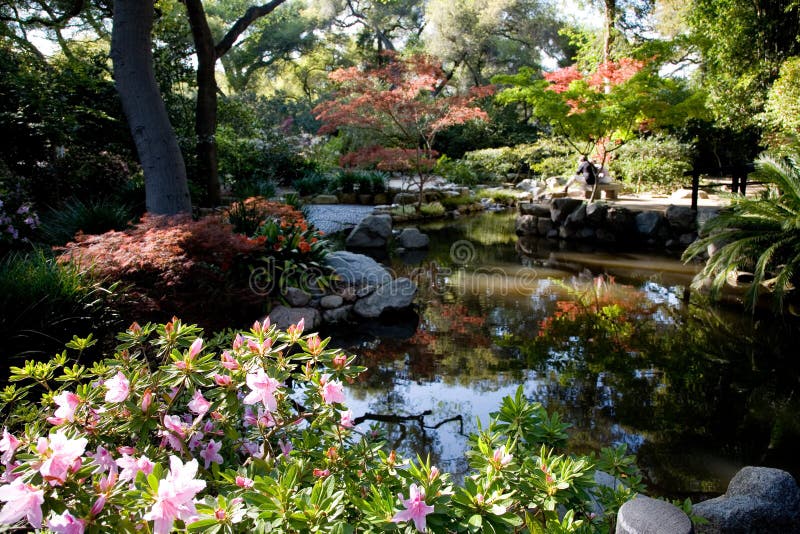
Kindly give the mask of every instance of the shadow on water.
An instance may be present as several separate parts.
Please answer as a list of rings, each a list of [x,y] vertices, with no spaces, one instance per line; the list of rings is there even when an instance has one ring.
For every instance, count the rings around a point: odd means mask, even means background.
[[[477,430],[476,418],[485,423],[503,398],[522,384],[526,395],[561,413],[573,424],[571,444],[576,452],[591,452],[612,444],[625,443],[635,452],[653,493],[676,497],[698,497],[724,492],[730,478],[741,466],[754,464],[781,467],[800,476],[796,451],[800,441],[797,394],[800,365],[793,342],[799,328],[794,318],[752,317],[737,306],[715,307],[696,294],[688,301],[685,289],[697,269],[665,255],[564,247],[553,241],[520,241],[513,234],[513,214],[487,214],[467,219],[437,223],[424,228],[432,240],[430,250],[413,258],[394,254],[391,265],[398,275],[413,277],[419,286],[417,318],[359,329],[359,336],[339,341],[355,350],[369,370],[347,392],[354,414],[375,413],[422,417],[389,427],[389,438],[407,454],[429,455],[441,467],[457,473],[467,470],[463,455],[469,433]],[[453,417],[463,417],[463,430]]]

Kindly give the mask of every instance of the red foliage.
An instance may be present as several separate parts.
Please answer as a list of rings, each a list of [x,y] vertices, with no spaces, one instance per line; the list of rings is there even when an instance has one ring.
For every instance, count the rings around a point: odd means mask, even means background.
[[[345,155],[341,157],[339,162],[342,167],[349,167],[374,168],[385,171],[429,170],[433,168],[437,160],[438,152],[433,150],[429,151],[419,149],[389,148],[377,145],[371,145]]]
[[[543,78],[552,84],[547,88],[557,93],[566,92],[573,81],[580,80],[585,78],[589,86],[597,91],[601,91],[608,87],[612,87],[624,83],[629,80],[643,68],[645,62],[629,58],[622,58],[618,62],[610,61],[600,64],[595,72],[585,77],[574,65],[551,72],[543,72]]]
[[[476,100],[492,94],[494,89],[490,87],[475,88],[465,95],[435,95],[437,88],[447,80],[440,66],[430,56],[416,55],[407,59],[402,59],[390,54],[386,63],[382,66],[365,70],[354,67],[333,71],[328,77],[340,85],[334,99],[322,103],[314,108],[315,117],[322,122],[320,133],[331,133],[343,127],[372,131],[383,146],[416,149],[422,141],[429,151],[436,134],[443,129],[472,120],[487,120],[489,116],[475,104]],[[398,152],[385,154],[409,161],[407,154]],[[362,155],[353,157],[353,163],[366,157]]]
[[[224,316],[224,302],[236,307],[255,303],[254,296],[247,284],[248,270],[244,266],[249,257],[263,251],[264,239],[251,239],[236,233],[217,216],[208,216],[196,221],[185,215],[169,217],[146,214],[134,228],[122,231],[112,231],[99,235],[77,235],[76,241],[65,246],[59,260],[75,262],[83,267],[92,269],[95,274],[132,285],[130,295],[142,299],[137,303],[152,311],[162,311],[167,315],[179,313],[183,317],[209,325],[208,312],[213,309]]]
[[[562,93],[569,89],[569,86],[572,82],[583,78],[583,76],[574,64],[552,72],[543,72],[543,78],[552,84],[547,88],[557,93]]]

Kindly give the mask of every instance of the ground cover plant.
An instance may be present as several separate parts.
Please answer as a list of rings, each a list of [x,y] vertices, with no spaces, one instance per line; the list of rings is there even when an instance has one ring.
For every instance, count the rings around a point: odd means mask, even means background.
[[[66,351],[45,362],[31,362],[11,370],[11,384],[2,393],[0,408],[6,423],[0,443],[2,468],[0,524],[49,529],[54,532],[168,532],[185,529],[194,532],[300,531],[337,532],[591,532],[607,530],[617,506],[634,495],[631,489],[594,487],[594,468],[602,467],[631,487],[637,484],[636,472],[622,449],[605,450],[600,459],[564,454],[567,424],[518,393],[505,399],[489,424],[473,437],[469,459],[471,470],[463,485],[452,484],[449,475],[423,459],[408,461],[385,449],[379,429],[358,430],[342,386],[363,371],[352,356],[327,348],[328,340],[304,332],[302,322],[281,332],[269,324],[256,322],[248,332],[228,332],[204,341],[201,330],[175,319],[163,325],[133,324],[119,335],[115,353],[91,366],[74,364]],[[79,353],[94,342],[76,337],[67,347]],[[597,513],[595,499],[607,506],[608,514]]]

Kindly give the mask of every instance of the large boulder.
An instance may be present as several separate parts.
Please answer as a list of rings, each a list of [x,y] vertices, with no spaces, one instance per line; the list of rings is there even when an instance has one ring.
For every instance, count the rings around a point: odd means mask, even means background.
[[[392,219],[391,215],[385,214],[369,215],[357,226],[352,231],[346,240],[346,247],[363,248],[378,248],[385,247],[387,244],[392,232]]]
[[[418,202],[419,196],[418,194],[407,193],[405,192],[400,192],[395,195],[393,199],[393,204],[407,205],[414,204]]]
[[[550,217],[550,207],[547,203],[531,202],[524,202],[519,204],[519,213],[522,215],[530,215],[538,217]]]
[[[607,209],[606,214],[606,221],[608,228],[618,235],[628,233],[634,226],[635,216],[633,212],[627,208],[614,206]]]
[[[620,508],[617,515],[616,534],[693,534],[694,530],[690,518],[682,511],[674,505],[665,501],[639,495],[633,499],[624,503]]]
[[[379,286],[391,281],[392,277],[388,270],[373,259],[367,256],[347,251],[337,251],[328,254],[325,260],[326,265],[333,270],[344,283],[356,286]]]
[[[698,534],[747,533],[762,534],[770,533],[795,534],[800,533],[800,490],[794,478],[787,472],[779,469],[747,466],[740,470],[732,479],[725,494],[716,498],[693,505],[693,513],[708,520],[709,524],[697,526]]]
[[[586,216],[587,224],[596,227],[601,226],[605,221],[608,208],[607,204],[595,202],[586,206]]]
[[[553,199],[550,206],[550,214],[552,222],[559,224],[563,223],[570,214],[584,203],[582,200],[569,198],[566,198],[561,198]]]
[[[693,232],[696,228],[696,221],[697,213],[691,207],[670,205],[666,211],[666,217],[667,221],[674,232],[679,234]]]
[[[586,205],[581,203],[573,212],[568,215],[564,222],[564,226],[572,230],[580,229],[585,223],[586,219]]]
[[[425,234],[421,233],[418,228],[412,227],[402,229],[396,240],[398,245],[406,249],[421,249],[429,247],[429,237]]]
[[[307,307],[293,308],[280,305],[273,308],[269,315],[270,322],[283,330],[294,324],[298,324],[302,318],[306,331],[315,329],[321,324],[321,317],[318,309]]]
[[[547,236],[550,231],[554,229],[554,224],[550,217],[537,217],[537,223],[536,228],[539,234],[542,235]]]
[[[538,231],[537,228],[538,217],[531,215],[518,215],[515,221],[515,232],[517,236],[530,235],[536,235]]]
[[[665,219],[662,213],[655,211],[644,211],[637,214],[635,218],[636,229],[639,234],[649,237],[655,236]]]
[[[283,294],[283,296],[287,303],[292,307],[304,307],[311,301],[311,295],[310,295],[301,289],[294,287],[288,287]]]
[[[386,311],[401,310],[410,306],[417,291],[417,285],[408,278],[398,278],[379,287],[372,293],[356,302],[353,309],[355,313],[362,317],[369,318],[376,318]]]

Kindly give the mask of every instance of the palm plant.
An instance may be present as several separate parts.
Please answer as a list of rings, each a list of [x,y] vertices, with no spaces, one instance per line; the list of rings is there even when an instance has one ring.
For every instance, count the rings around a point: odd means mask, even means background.
[[[682,259],[686,261],[711,250],[706,266],[696,277],[693,285],[697,287],[711,279],[711,296],[717,296],[729,276],[740,270],[753,272],[753,280],[745,295],[745,305],[754,310],[760,290],[764,289],[771,290],[777,309],[782,311],[784,299],[797,285],[797,269],[800,264],[800,165],[795,155],[779,161],[769,156],[762,156],[756,163],[756,176],[769,186],[758,199],[735,198],[730,206],[703,226],[700,238],[687,248]]]

